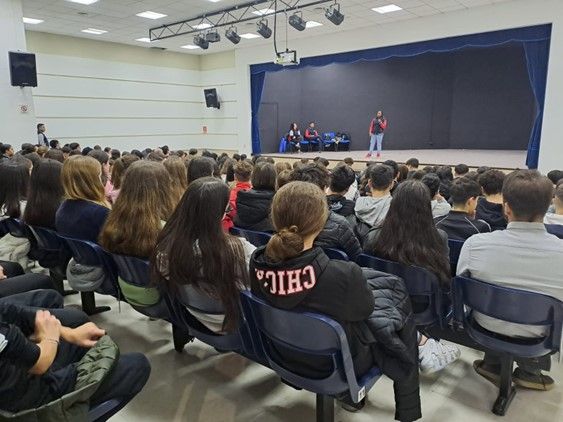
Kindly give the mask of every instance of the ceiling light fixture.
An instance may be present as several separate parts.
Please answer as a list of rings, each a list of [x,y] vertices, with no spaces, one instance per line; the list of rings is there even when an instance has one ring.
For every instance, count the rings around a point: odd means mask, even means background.
[[[211,24],[204,22],[193,26],[194,29],[198,29],[201,30],[211,28],[212,26]]]
[[[323,26],[323,24],[319,22],[313,21],[307,21],[306,23],[306,27],[307,29],[317,27],[319,26]]]
[[[236,27],[232,26],[233,27],[228,28],[225,33],[225,37],[234,44],[238,44],[241,40],[241,36],[238,35]]]
[[[144,12],[138,13],[137,12],[136,16],[140,17],[154,20],[162,18],[167,16],[166,14],[162,14],[157,12],[147,11]]]
[[[194,45],[198,46],[199,47],[204,50],[208,49],[209,47],[209,43],[203,35],[199,34],[195,36],[193,40]]]
[[[99,0],[67,0],[67,1],[80,4],[86,5],[90,5],[97,2]]]
[[[336,25],[340,25],[343,21],[344,20],[344,16],[340,11],[340,4],[336,3],[335,3],[325,10],[325,17],[331,22]]]
[[[143,38],[137,38],[136,41],[147,43],[150,43],[151,42],[150,38],[146,37],[141,37]]]
[[[260,38],[260,35],[252,33],[243,33],[245,34],[240,34],[240,37],[246,39],[253,39]]]
[[[265,19],[261,19],[257,24],[257,31],[263,38],[267,39],[271,37],[272,33],[272,29],[268,27],[268,21]]]
[[[32,18],[23,17],[22,19],[24,23],[29,24],[39,24],[43,22],[44,22],[44,20]]]
[[[81,30],[81,32],[90,34],[99,35],[103,34],[108,32],[109,31],[98,29],[92,28],[89,28]]]
[[[196,49],[200,49],[200,47],[196,45],[189,44],[187,45],[181,46],[181,48],[192,50]]]
[[[221,39],[221,38],[218,32],[215,30],[216,31],[211,31],[206,34],[205,36],[205,40],[210,43],[215,43],[220,41]]]
[[[374,8],[371,9],[374,11],[381,14],[384,14],[397,11],[403,10],[402,8],[394,4],[391,4],[383,6]]]
[[[288,21],[291,26],[299,31],[304,31],[306,28],[306,22],[303,20],[301,12],[297,12],[295,13],[289,17]]]
[[[254,14],[259,16],[263,16],[271,14],[276,12],[276,10],[275,9],[263,8],[265,9],[256,10],[252,12]]]

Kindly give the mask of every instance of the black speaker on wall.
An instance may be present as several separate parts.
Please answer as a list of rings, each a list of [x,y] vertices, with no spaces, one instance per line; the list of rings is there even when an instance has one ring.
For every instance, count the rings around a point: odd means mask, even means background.
[[[209,108],[215,108],[220,109],[220,105],[217,94],[217,90],[214,88],[210,89],[204,89],[204,93],[206,102],[206,106]]]
[[[19,52],[9,52],[9,59],[11,82],[12,86],[26,87],[25,86],[37,87],[36,59],[35,54]]]

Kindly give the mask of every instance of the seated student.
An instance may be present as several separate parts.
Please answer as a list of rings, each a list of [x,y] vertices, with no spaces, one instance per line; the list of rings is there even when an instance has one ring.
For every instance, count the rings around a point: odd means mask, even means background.
[[[419,160],[416,158],[409,158],[405,163],[408,169],[408,178],[411,178],[414,173],[414,172],[418,171],[419,167]]]
[[[364,247],[365,252],[374,256],[412,266],[422,267],[435,274],[438,278],[444,290],[448,290],[451,279],[449,259],[449,252],[446,233],[435,227],[429,203],[430,196],[428,188],[424,183],[414,180],[408,180],[401,184],[397,189],[390,206],[389,211],[381,227],[377,230],[372,230]],[[420,367],[423,372],[429,373],[439,371],[459,358],[461,352],[458,348],[421,335],[419,345],[419,355]],[[427,303],[421,304],[411,298],[415,312],[420,308],[426,307]]]
[[[383,348],[393,342],[394,332],[388,340],[378,339],[369,321],[382,316],[387,311],[381,307],[382,301],[373,299],[389,291],[371,284],[382,276],[365,272],[356,263],[329,259],[322,250],[314,245],[315,238],[321,232],[328,213],[323,192],[310,183],[295,181],[284,186],[277,192],[272,205],[272,219],[277,232],[266,246],[258,248],[252,257],[250,267],[251,289],[254,294],[282,309],[307,309],[329,315],[342,325],[346,333],[356,374],[361,375],[376,363],[385,373],[389,368],[370,343],[360,339],[359,332],[371,331]],[[399,381],[395,379],[396,419],[413,421],[420,417],[418,385],[418,373],[415,362],[416,348],[416,337],[412,320],[406,319],[403,332],[407,354],[413,356],[400,365],[406,376]],[[332,363],[323,358],[306,358],[282,347],[277,347],[271,351],[279,356],[289,369],[310,377],[321,378],[332,369]],[[338,396],[346,410],[357,411],[363,407],[365,400],[357,404],[351,403],[349,397]],[[294,275],[294,286],[290,277],[280,277],[289,268]],[[383,306],[405,309],[391,301]]]
[[[357,198],[355,206],[355,214],[358,220],[358,233],[365,235],[370,228],[380,226],[386,217],[392,198],[390,192],[394,185],[393,169],[386,165],[373,165],[368,168],[366,173],[367,185],[370,191],[369,196],[364,196]],[[361,230],[361,223],[368,226],[366,230]]]
[[[65,199],[56,212],[55,225],[58,233],[68,237],[96,242],[110,210],[110,206],[105,196],[104,187],[101,180],[101,168],[99,162],[92,157],[77,155],[68,158],[63,165],[62,174],[62,181],[65,194]]]
[[[332,248],[340,250],[346,253],[351,260],[355,260],[358,255],[361,254],[361,246],[353,231],[353,229],[347,220],[343,217],[331,211],[328,215],[328,217],[324,223],[324,227],[315,240],[315,245],[324,248]],[[318,186],[324,194],[329,183],[329,174],[324,166],[310,164],[304,167],[294,170],[290,176],[290,181],[301,181],[313,183]]]
[[[186,168],[184,162],[179,156],[172,155],[164,161],[164,167],[168,172],[171,178],[172,186],[173,200],[174,208],[179,202],[184,193],[187,188],[187,173]]]
[[[459,164],[454,167],[454,178],[457,178],[465,176],[469,173],[469,167],[465,164]]]
[[[544,224],[557,226],[558,232],[563,233],[563,180],[560,180],[557,185],[555,191],[553,202],[553,212],[548,212],[544,219]]]
[[[29,273],[25,274],[22,267],[18,263],[12,262],[0,261],[0,298],[39,289],[53,289],[54,286],[50,277],[42,274]]]
[[[130,155],[120,158],[114,161],[111,172],[112,189],[109,194],[109,198],[110,203],[115,203],[119,194],[122,182],[125,172],[129,167],[132,163],[137,161],[141,158],[134,154],[130,154]]]
[[[1,144],[0,147],[0,163],[2,163],[9,162],[10,158],[14,155],[14,150],[11,144]]]
[[[156,279],[172,298],[177,298],[182,304],[187,305],[189,313],[208,329],[215,333],[223,333],[233,331],[237,327],[239,316],[239,290],[248,287],[248,263],[255,247],[244,239],[230,235],[223,230],[221,222],[226,212],[229,201],[229,189],[220,179],[205,176],[189,184],[186,193],[160,234],[151,261],[151,267]],[[207,314],[189,307],[189,302],[198,300],[201,310],[207,302],[211,308],[216,308],[218,301],[224,310],[224,314]]]
[[[509,223],[505,230],[471,236],[465,243],[460,254],[457,270],[458,275],[466,274],[476,279],[506,287],[536,292],[551,296],[559,300],[563,300],[563,285],[560,278],[563,273],[563,241],[546,232],[543,220],[553,195],[553,186],[550,180],[534,170],[517,170],[506,176],[502,190],[505,213]],[[550,369],[550,356],[541,358],[527,359],[515,358],[518,366],[513,375],[513,382],[518,386],[540,390],[548,390],[554,387],[554,381],[540,371]],[[481,326],[490,331],[517,338],[537,338],[547,335],[543,326],[531,326],[504,322],[475,312],[474,319]],[[482,376],[494,383],[498,383],[500,371],[500,363],[496,355],[487,353],[484,360],[474,361],[474,369]]]
[[[330,183],[327,193],[327,199],[330,210],[346,218],[353,227],[355,224],[355,211],[354,213],[355,202],[347,199],[345,196],[352,184],[356,181],[355,174],[351,168],[344,164],[334,168],[331,174]]]
[[[308,127],[305,131],[304,137],[308,142],[315,141],[319,143],[319,149],[321,149],[322,144],[320,141],[321,139],[318,132],[315,127],[315,122],[310,122]]]
[[[152,161],[144,160],[132,163],[126,172],[119,195],[101,231],[99,238],[100,245],[110,252],[125,255],[134,256],[145,259],[151,255],[156,244],[157,238],[163,226],[173,212],[176,198],[172,190],[171,181],[169,174],[162,164]]]
[[[563,170],[552,170],[547,173],[547,177],[550,179],[554,186],[557,186],[561,179],[562,181],[563,179]]]
[[[55,160],[61,163],[63,163],[65,158],[64,159],[64,154],[62,150],[60,149],[54,149],[52,148],[46,152],[44,158],[49,159]]]
[[[450,187],[454,177],[452,170],[450,166],[440,166],[437,170],[437,174],[440,179],[440,184],[439,193],[447,202],[450,198]]]
[[[288,162],[283,162],[279,161],[275,163],[275,167],[277,174],[279,174],[283,171],[286,170],[290,170],[292,169],[292,165]]]
[[[98,387],[88,399],[89,405],[93,407],[114,398],[121,403],[101,420],[106,420],[120,410],[142,390],[150,375],[150,364],[146,357],[139,353],[124,353],[119,356],[109,372],[108,353],[95,352],[90,356],[91,362],[85,361],[80,368],[76,367],[88,350],[96,347],[96,343],[105,335],[105,331],[89,321],[84,313],[75,309],[61,309],[63,301],[61,296],[55,292],[46,290],[37,290],[0,299],[0,337],[3,341],[0,351],[0,371],[2,375],[0,383],[0,409],[10,412],[19,412],[25,410],[38,408],[74,391],[78,383],[89,376],[95,379],[99,376],[104,376]],[[65,420],[73,413],[65,411],[61,414],[54,412],[47,412],[50,417],[56,420],[65,415]],[[115,348],[115,345],[107,344],[106,349]],[[98,372],[98,376],[90,376],[94,371]]]
[[[194,158],[187,162],[187,177],[188,185],[199,178],[204,177],[209,177],[211,176],[220,177],[219,167],[213,158],[203,156]]]
[[[31,226],[45,227],[51,229],[55,229],[55,215],[63,199],[64,192],[61,178],[61,174],[63,166],[60,162],[48,159],[43,159],[37,166],[33,167],[29,184],[29,189],[27,199],[27,205],[23,217],[24,222]]]
[[[276,170],[274,165],[264,161],[256,163],[252,172],[251,181],[252,189],[239,191],[236,199],[237,207],[237,213],[234,219],[235,226],[250,230],[269,232],[274,231],[270,217],[270,213],[271,203],[275,193],[276,187]]]
[[[297,123],[291,123],[288,133],[286,137],[287,140],[291,147],[292,151],[300,151],[301,146],[300,142],[302,138]]]
[[[358,188],[358,178],[356,173],[353,168],[354,162],[353,158],[349,157],[347,157],[343,159],[343,163],[347,165],[348,167],[354,171],[355,179],[351,186],[349,188],[346,194],[344,195],[346,199],[350,200],[355,202],[356,200],[360,195]]]
[[[440,178],[434,173],[428,173],[422,177],[421,181],[429,188],[432,200],[431,201],[431,208],[433,217],[438,217],[446,215],[451,211],[451,205],[441,196],[440,191],[441,183]]]
[[[233,221],[237,213],[237,198],[239,191],[250,190],[252,187],[250,180],[253,169],[252,164],[248,161],[242,160],[236,163],[233,167],[235,182],[235,186],[230,190],[229,208],[223,221],[223,226],[226,231],[230,230],[234,225]]]
[[[503,202],[502,189],[505,178],[505,174],[498,170],[492,170],[490,169],[483,172],[479,175],[478,181],[482,188],[484,196],[479,199],[476,210],[476,218],[486,221],[491,227],[493,231],[506,229],[507,221],[503,209]]]
[[[465,177],[461,177],[454,180],[450,188],[451,198],[453,206],[450,212],[444,216],[435,218],[436,227],[447,233],[449,239],[463,241],[475,234],[488,232],[492,231],[490,225],[482,220],[474,218],[477,200],[481,193],[481,188],[478,183]]]
[[[92,157],[99,161],[102,169],[102,174],[101,176],[102,182],[106,196],[106,198],[110,199],[111,192],[113,191],[113,185],[111,179],[111,167],[109,161],[110,158],[108,154],[102,151],[97,150],[93,150],[85,154]],[[111,158],[114,162],[120,156],[116,158]]]
[[[276,179],[276,191],[278,190],[283,186],[291,181],[292,170],[283,170],[283,171],[279,173]]]

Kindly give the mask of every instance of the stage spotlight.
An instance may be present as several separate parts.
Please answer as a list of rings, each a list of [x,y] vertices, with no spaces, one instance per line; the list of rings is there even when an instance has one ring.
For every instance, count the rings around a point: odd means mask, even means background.
[[[209,47],[209,43],[205,38],[205,37],[199,34],[195,36],[193,40],[194,45],[198,46],[199,47],[204,50],[208,49]]]
[[[340,4],[336,3],[335,3],[325,10],[325,14],[326,18],[334,24],[336,25],[340,25],[343,21],[344,20],[344,16],[340,11]]]
[[[272,30],[268,25],[268,21],[265,19],[261,19],[257,24],[257,31],[262,37],[267,39],[268,37],[269,39],[272,34]]]
[[[306,23],[303,19],[301,15],[301,12],[296,12],[296,13],[290,16],[288,20],[289,24],[293,27],[299,31],[302,31],[306,29]]]
[[[210,43],[214,43],[219,42],[221,38],[218,32],[216,31],[209,31],[205,36],[205,40]]]
[[[225,37],[234,44],[238,44],[242,38],[238,35],[236,27],[233,26],[226,30]]]

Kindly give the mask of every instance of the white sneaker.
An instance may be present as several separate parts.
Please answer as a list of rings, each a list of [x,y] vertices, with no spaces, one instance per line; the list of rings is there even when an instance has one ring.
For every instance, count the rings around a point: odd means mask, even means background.
[[[461,354],[460,349],[456,346],[442,343],[433,339],[429,338],[423,346],[419,346],[419,367],[422,373],[433,373],[441,370],[459,358]]]

